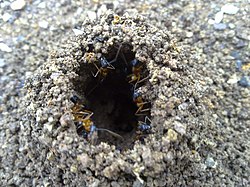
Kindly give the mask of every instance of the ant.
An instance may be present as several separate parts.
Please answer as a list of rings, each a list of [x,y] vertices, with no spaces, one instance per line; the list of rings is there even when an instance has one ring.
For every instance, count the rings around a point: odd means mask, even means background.
[[[95,78],[96,77],[100,74],[103,79],[102,80],[107,76],[110,70],[115,70],[115,67],[111,64],[115,62],[116,62],[122,46],[122,43],[119,47],[115,57],[112,61],[109,62],[104,56],[101,56],[98,61],[93,52],[85,54],[85,57],[88,63],[93,64],[97,70],[97,71],[94,75],[93,71],[92,74]],[[99,61],[100,67],[99,67],[96,62]]]
[[[81,128],[83,127],[82,133],[84,138],[85,138],[92,141],[90,142],[95,142],[95,141],[97,138],[97,131],[105,131],[114,136],[123,140],[123,137],[118,134],[111,131],[107,129],[101,128],[97,128],[94,124],[94,123],[91,119],[94,113],[88,110],[86,110],[84,105],[80,104],[80,99],[76,96],[74,94],[74,96],[69,99],[75,104],[75,105],[72,110],[72,114],[74,115],[75,121],[74,121],[77,126],[77,131]]]
[[[87,118],[89,114],[90,116],[89,117],[90,117],[94,114],[91,115],[90,114],[93,112],[90,111],[85,109],[86,107],[82,104],[81,103],[79,98],[75,95],[69,99],[75,104],[73,108],[72,109],[72,113],[76,119],[83,119],[85,115],[85,118],[86,116]]]
[[[143,109],[146,103],[147,104],[150,102],[144,102],[141,94],[138,89],[136,90],[134,90],[133,95],[133,101],[137,106],[138,108],[135,114],[135,115],[139,116],[140,115],[145,115],[144,112],[150,111],[150,108]],[[135,86],[136,88],[136,85]]]
[[[99,67],[94,63],[95,66],[98,71],[97,70],[96,74],[92,74],[94,73],[91,74],[95,77],[97,77],[99,73],[101,73],[99,74],[103,77],[106,77],[110,70],[114,70],[116,68],[111,64],[114,62],[115,62],[117,57],[111,61],[109,63],[105,57],[101,57],[99,61],[101,66],[102,67]]]
[[[78,129],[83,126],[86,131],[89,132],[90,130],[91,125],[93,125],[93,123],[91,119],[90,118],[92,117],[93,113],[92,111],[86,110],[84,105],[82,104],[81,103],[79,98],[75,95],[69,99],[76,105],[72,108],[72,115],[73,113],[75,120],[74,118],[76,125],[77,123]]]
[[[151,126],[151,121],[147,115],[144,120],[144,122],[142,121],[138,121],[137,131],[138,130],[137,132],[136,130],[137,135],[136,139],[142,140],[143,142],[143,137],[144,137],[151,132],[152,127]]]
[[[91,119],[92,115],[94,114],[93,112],[83,111],[84,112],[80,112],[74,113],[73,111],[73,114],[75,118],[75,122],[77,123],[78,129],[82,127],[83,127],[86,132],[90,132],[91,128],[92,125],[94,124],[92,120]]]
[[[145,133],[150,133],[148,132],[152,129],[151,125],[151,121],[148,116],[146,116],[144,122],[142,121],[138,121],[138,127],[137,128],[140,132]]]
[[[135,59],[130,62],[132,66],[132,74],[127,76],[131,78],[130,79],[129,83],[132,83],[136,81],[135,85],[136,84],[142,82],[148,78],[148,77],[141,79],[141,75],[143,67],[143,64],[139,61],[136,59]]]

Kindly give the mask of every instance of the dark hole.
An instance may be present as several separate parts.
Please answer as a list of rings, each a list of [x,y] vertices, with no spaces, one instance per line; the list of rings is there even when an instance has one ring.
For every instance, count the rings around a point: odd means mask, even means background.
[[[94,112],[93,119],[95,124],[98,128],[102,128],[110,130],[122,136],[126,142],[122,142],[118,137],[118,139],[108,133],[104,131],[98,131],[98,142],[107,142],[115,145],[124,144],[128,145],[133,142],[131,137],[135,134],[135,129],[137,122],[137,117],[134,115],[137,109],[137,107],[134,103],[132,99],[132,86],[127,82],[125,74],[115,73],[111,73],[100,83],[93,81],[90,82],[89,85],[97,87],[87,96],[87,98],[89,105],[88,107]],[[96,85],[92,84],[95,83]]]
[[[138,137],[137,132],[138,120],[142,121],[144,116],[139,117],[135,115],[138,107],[133,100],[134,88],[134,83],[129,83],[129,79],[128,75],[132,75],[132,66],[130,62],[135,59],[135,53],[131,52],[131,46],[127,45],[123,45],[116,61],[111,64],[115,67],[104,77],[100,76],[94,77],[91,73],[95,74],[97,72],[97,68],[92,64],[83,64],[79,71],[80,78],[75,83],[75,88],[79,94],[83,96],[86,100],[86,107],[94,113],[91,119],[96,127],[98,128],[98,137],[96,143],[105,142],[115,145],[123,150],[132,146],[134,142]],[[119,47],[114,47],[107,55],[103,56],[109,62],[115,59]],[[143,71],[143,78],[148,75],[148,71]],[[122,139],[107,131],[115,133],[123,137]],[[146,81],[139,85],[145,84]],[[83,134],[79,132],[79,136]],[[146,67],[142,68],[146,70]],[[100,64],[98,64],[99,68]],[[149,115],[149,111],[147,115]]]

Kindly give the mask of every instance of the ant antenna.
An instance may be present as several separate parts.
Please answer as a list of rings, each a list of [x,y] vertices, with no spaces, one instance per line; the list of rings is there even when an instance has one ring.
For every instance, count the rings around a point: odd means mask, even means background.
[[[122,57],[127,67],[128,66],[129,66],[127,61],[122,51],[121,53]]]
[[[124,43],[120,44],[120,45],[116,54],[115,59],[114,59],[110,62],[109,63],[109,64],[114,63],[117,59],[119,55],[121,48],[123,44]]]
[[[95,130],[101,131],[105,131],[116,137],[121,139],[123,142],[124,138],[120,135],[107,129],[102,128],[98,128]]]

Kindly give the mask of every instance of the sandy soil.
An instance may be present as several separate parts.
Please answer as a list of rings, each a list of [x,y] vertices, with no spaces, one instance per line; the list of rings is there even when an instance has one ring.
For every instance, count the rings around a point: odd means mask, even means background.
[[[249,1],[216,1],[212,3],[205,1],[147,1],[143,2],[129,1],[90,1],[86,3],[65,0],[57,3],[50,1],[28,1],[22,4],[18,0],[16,5],[7,1],[1,2],[0,59],[1,86],[0,97],[1,124],[0,135],[0,186],[7,186],[164,186],[248,186],[250,173],[249,168],[250,153],[249,130],[250,87],[249,44]],[[72,108],[74,104],[70,99],[74,94],[78,96],[86,108],[94,113],[91,119],[98,128],[104,128],[121,135],[122,139],[107,131],[98,131],[87,140],[76,127]],[[145,80],[136,86],[150,111],[141,116],[133,115],[138,108],[133,101],[134,85],[128,82],[133,71],[130,62],[134,59],[139,60],[142,68],[141,75]],[[105,57],[109,62],[116,58],[113,64],[114,68],[105,75],[101,72],[95,77],[91,74],[98,71],[93,63]],[[138,133],[138,121],[144,121],[145,116],[149,116],[151,129],[148,133]],[[90,54],[95,59],[91,61]]]

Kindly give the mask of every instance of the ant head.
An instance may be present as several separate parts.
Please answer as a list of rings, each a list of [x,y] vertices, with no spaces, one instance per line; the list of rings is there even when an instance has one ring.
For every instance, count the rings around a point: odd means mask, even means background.
[[[105,57],[101,57],[100,59],[100,63],[102,68],[106,68],[109,64],[109,63]]]
[[[84,122],[80,121],[75,124],[79,127],[80,127],[84,124],[82,123]]]
[[[131,62],[132,67],[133,66],[135,66],[139,65],[139,61],[137,59],[133,59]]]
[[[135,90],[133,94],[133,100],[135,100],[142,95],[141,94],[138,90]]]
[[[88,137],[88,133],[84,130],[82,132],[82,136],[86,139]]]
[[[71,101],[75,104],[79,101],[79,98],[75,95],[71,97],[70,100]]]

